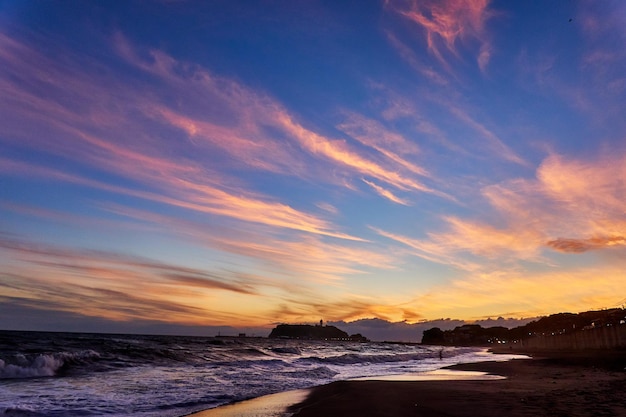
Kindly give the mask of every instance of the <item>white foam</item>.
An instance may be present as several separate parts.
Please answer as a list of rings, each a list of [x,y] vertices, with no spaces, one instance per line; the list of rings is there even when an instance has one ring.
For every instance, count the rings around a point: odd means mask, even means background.
[[[0,378],[25,378],[34,377],[53,376],[63,365],[63,360],[55,358],[54,356],[48,355],[39,355],[29,364],[25,366],[13,364],[7,364],[2,360],[0,358]]]

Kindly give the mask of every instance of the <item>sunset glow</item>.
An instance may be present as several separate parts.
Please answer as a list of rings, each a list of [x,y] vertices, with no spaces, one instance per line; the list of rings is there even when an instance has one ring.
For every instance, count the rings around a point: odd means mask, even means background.
[[[374,318],[407,323],[448,318],[471,321],[494,317],[518,318],[620,306],[626,296],[626,19],[626,2],[526,2],[384,0],[356,2],[238,2],[234,1],[12,2],[0,6],[0,310],[2,318],[36,330],[85,329],[90,322],[135,325],[199,326],[264,329],[279,322],[306,323]]]

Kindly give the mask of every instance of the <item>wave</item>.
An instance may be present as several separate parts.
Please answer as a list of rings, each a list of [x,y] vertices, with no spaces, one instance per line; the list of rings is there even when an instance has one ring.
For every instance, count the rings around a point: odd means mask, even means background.
[[[318,368],[299,370],[295,371],[285,372],[284,375],[291,378],[306,379],[329,379],[339,374],[338,372],[334,371],[327,367],[323,366]]]
[[[424,351],[420,352],[414,353],[363,354],[349,353],[337,356],[323,357],[312,356],[304,358],[298,359],[298,362],[307,362],[322,363],[334,365],[350,365],[361,364],[384,363],[404,362],[414,360],[421,360],[433,357],[435,354],[429,351]]]
[[[275,348],[271,348],[271,351],[275,353],[282,354],[286,354],[301,355],[301,350],[297,347],[273,347]]]
[[[35,411],[34,407],[28,406],[19,405],[17,406],[0,407],[0,416],[19,416],[38,417],[46,415]]]
[[[72,367],[86,364],[100,358],[100,354],[92,350],[87,351],[71,352],[63,352],[48,354],[41,354],[34,356],[28,356],[21,354],[15,354],[10,362],[0,359],[0,379],[13,379],[56,376],[59,371]]]

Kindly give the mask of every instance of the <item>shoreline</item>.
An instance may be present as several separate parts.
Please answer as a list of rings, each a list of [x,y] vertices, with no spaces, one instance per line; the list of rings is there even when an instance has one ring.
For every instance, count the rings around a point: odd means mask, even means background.
[[[498,380],[506,377],[489,373],[485,371],[453,369],[459,365],[451,365],[436,370],[422,372],[414,374],[392,375],[358,378],[333,382],[329,384],[302,389],[280,392],[220,406],[213,408],[192,413],[182,417],[282,417],[294,415],[293,409],[297,408],[299,404],[303,404],[316,389],[339,382],[363,382],[370,381],[379,382],[383,381],[388,382],[443,381],[469,381]]]
[[[603,416],[626,416],[626,368],[626,351],[574,352],[514,352],[533,356],[528,359],[514,359],[506,361],[492,361],[458,364],[442,368],[440,373],[451,372],[449,378],[443,376],[428,378],[428,372],[416,379],[387,377],[337,381],[308,389],[280,393],[193,413],[188,417],[320,417],[332,415],[347,417],[444,416],[470,417],[479,416],[500,416],[517,417],[533,415],[556,415],[580,417]],[[481,379],[478,374],[472,379],[471,373],[485,373],[487,377]],[[468,372],[467,378],[454,372]],[[510,354],[510,350],[493,353]]]

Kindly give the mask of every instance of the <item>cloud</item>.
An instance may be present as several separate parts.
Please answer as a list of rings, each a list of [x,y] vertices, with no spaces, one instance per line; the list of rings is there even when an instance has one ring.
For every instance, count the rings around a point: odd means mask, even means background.
[[[355,113],[346,112],[345,120],[337,126],[338,128],[364,145],[372,148],[392,162],[412,173],[420,176],[429,177],[428,171],[405,158],[410,156],[413,160],[420,152],[418,145],[414,142],[409,140],[402,135],[391,131],[387,129],[379,122]]]
[[[373,182],[362,179],[363,182],[373,188],[378,194],[395,203],[403,205],[410,205],[406,200],[401,199],[388,190],[381,187]]]
[[[413,256],[417,256],[428,261],[448,265],[465,270],[475,270],[480,266],[476,263],[455,257],[448,252],[450,252],[446,247],[434,242],[423,239],[412,238],[408,236],[390,232],[378,228],[372,227],[373,230],[382,236],[407,246],[411,249],[408,253]]]
[[[322,210],[331,214],[335,215],[339,214],[339,209],[331,204],[326,202],[318,202],[320,203],[316,203],[316,206]]]
[[[369,242],[355,242],[351,245],[328,242],[313,235],[286,235],[261,225],[248,227],[244,229],[225,224],[208,228],[206,224],[197,222],[117,205],[109,204],[102,208],[115,214],[150,223],[157,227],[172,231],[187,240],[191,240],[206,247],[240,255],[271,266],[272,270],[278,271],[289,280],[296,278],[300,280],[327,284],[340,282],[346,275],[357,274],[368,268],[385,269],[392,269],[396,262],[396,256]]]
[[[3,164],[2,170],[7,173],[67,182],[165,204],[202,213],[229,217],[246,222],[257,223],[273,227],[295,230],[350,240],[359,241],[364,239],[331,230],[334,226],[315,216],[301,212],[277,201],[266,201],[254,193],[244,190],[237,194],[230,193],[214,186],[201,184],[174,177],[159,177],[150,178],[160,187],[171,185],[167,190],[172,196],[150,191],[136,190],[128,187],[116,186],[49,168],[31,165],[26,163],[0,158]],[[140,178],[149,175],[149,167],[135,165],[129,169]],[[204,181],[201,177],[197,181]],[[148,168],[144,171],[141,167]]]
[[[310,321],[317,322],[319,318],[327,318],[331,317],[335,320],[343,320],[348,321],[361,319],[367,317],[377,317],[390,320],[402,313],[402,309],[394,305],[388,305],[379,298],[356,295],[347,293],[349,294],[343,294],[339,297],[325,297],[318,294],[312,294],[297,296],[285,297],[283,303],[273,310],[273,316],[281,318],[290,322],[302,322]]]
[[[511,162],[521,165],[529,166],[529,164],[522,158],[518,155],[493,132],[483,124],[477,121],[461,108],[455,105],[447,103],[445,105],[450,113],[470,127],[480,135],[480,140],[485,142],[485,148],[489,149],[491,153]]]
[[[376,84],[375,89],[382,97],[377,97],[376,101],[381,108],[381,115],[388,125],[399,124],[405,127],[404,134],[400,135],[389,129],[381,122],[370,119],[358,114],[344,111],[345,120],[337,126],[342,131],[365,145],[377,149],[382,143],[386,146],[379,152],[394,162],[395,166],[402,167],[414,174],[436,183],[441,182],[441,177],[414,163],[416,156],[423,154],[417,144],[426,139],[465,158],[469,157],[480,160],[496,158],[500,160],[530,168],[531,164],[523,158],[506,143],[502,134],[496,133],[494,123],[488,123],[491,119],[489,115],[481,115],[478,109],[465,105],[460,91],[455,91],[451,88],[427,87],[420,87],[413,96],[401,96],[385,87]],[[428,191],[441,197],[451,199],[449,195],[437,190]],[[448,115],[444,123],[439,118],[442,113]],[[428,154],[432,156],[432,149],[427,147]],[[427,162],[427,157],[421,156]]]
[[[240,158],[243,153],[245,160],[263,161],[269,169],[279,170],[279,165],[284,164],[281,172],[294,173],[301,176],[334,181],[320,170],[307,172],[307,162],[312,156],[322,165],[331,164],[334,168],[346,171],[347,175],[361,174],[383,181],[399,189],[426,192],[433,192],[413,178],[398,174],[394,165],[389,167],[379,163],[344,140],[332,138],[308,128],[298,121],[296,116],[274,99],[250,89],[233,81],[211,75],[206,69],[193,67],[193,79],[181,78],[175,69],[189,64],[179,62],[161,52],[151,50],[152,62],[147,62],[128,52],[122,53],[130,62],[147,71],[154,73],[177,89],[182,88],[203,91],[203,101],[207,95],[217,102],[223,102],[223,106],[227,111],[229,120],[235,119],[235,123],[225,126],[199,119],[192,115],[182,115],[163,107],[154,110],[155,114],[182,129],[195,140],[202,140],[216,146],[228,145],[228,152]],[[416,147],[399,135],[388,132],[381,143],[360,135],[356,139],[395,162],[401,165],[414,174],[427,175],[424,169],[399,158],[392,149],[400,147]],[[285,140],[294,142],[306,155],[299,154],[294,147],[284,147]],[[376,129],[376,133],[380,133],[382,129],[370,122],[370,129]],[[282,132],[281,141],[274,138],[276,131]],[[125,40],[125,51],[131,48]],[[273,136],[269,134],[268,128],[272,129]],[[349,122],[341,125],[348,128]]]
[[[80,250],[16,239],[4,234],[0,240],[0,257],[6,257],[12,261],[3,263],[4,267],[3,275],[0,279],[3,285],[2,296],[29,299],[33,305],[42,308],[51,303],[53,308],[87,316],[100,317],[117,320],[152,319],[159,321],[163,320],[163,313],[167,312],[168,322],[195,323],[210,315],[215,322],[233,320],[235,314],[207,308],[206,302],[212,299],[216,300],[219,293],[225,300],[232,296],[258,297],[266,283],[260,280],[226,271],[213,272],[159,262],[144,258],[101,251]]]
[[[260,327],[243,327],[239,328],[228,326],[187,325],[156,320],[138,320],[118,321],[100,317],[92,317],[66,311],[61,306],[40,301],[34,303],[29,299],[4,297],[0,296],[0,316],[13,318],[3,325],[3,330],[38,331],[93,332],[96,328],[98,332],[107,333],[178,335],[211,336],[220,334],[225,335],[236,335],[242,332],[252,335],[261,335],[266,337],[269,333],[269,329]]]
[[[569,253],[582,253],[588,251],[626,245],[626,237],[622,236],[606,236],[602,237],[595,237],[587,239],[571,239],[561,238],[549,241],[546,244],[557,251]]]
[[[448,84],[448,81],[444,75],[421,62],[416,53],[407,45],[398,39],[391,31],[386,32],[387,38],[390,43],[407,63],[419,74],[438,85],[444,86]]]
[[[377,162],[344,141],[330,138],[306,128],[276,100],[228,79],[216,76],[198,65],[179,61],[159,51],[152,50],[141,56],[133,45],[119,33],[112,39],[116,49],[122,58],[145,74],[145,80],[130,82],[122,76],[109,76],[96,71],[91,62],[80,62],[79,58],[68,53],[65,61],[55,61],[29,45],[3,35],[0,42],[7,47],[1,58],[4,67],[2,81],[7,100],[0,101],[0,106],[7,119],[6,136],[16,147],[26,147],[71,160],[82,168],[58,172],[54,168],[39,167],[54,173],[52,177],[202,213],[342,239],[362,240],[338,230],[336,226],[317,216],[295,209],[273,197],[251,192],[241,182],[228,175],[229,170],[259,170],[278,175],[288,174],[343,187],[352,178],[367,177],[403,191],[434,192],[412,176],[426,174],[423,169],[402,159],[394,152],[399,142],[371,143],[371,149],[391,160],[388,167]],[[116,185],[90,179],[82,173],[87,166],[130,181],[135,185]],[[28,164],[13,161],[5,170],[13,166],[15,174],[30,171]],[[381,188],[373,188],[377,194],[389,199],[393,192],[380,193]],[[400,174],[394,166],[401,163],[409,175]],[[172,97],[178,97],[176,107],[165,104]],[[32,134],[33,129],[47,132],[46,136]],[[63,102],[57,97],[71,97],[72,103]],[[223,166],[220,171],[209,168],[217,164]],[[50,70],[45,72],[38,70],[42,65]],[[28,87],[35,84],[41,86],[35,90]]]
[[[387,5],[419,27],[423,31],[428,49],[438,61],[448,69],[451,69],[447,58],[451,55],[456,58],[460,58],[459,44],[471,45],[471,41],[477,41],[480,45],[476,60],[481,70],[484,71],[490,60],[492,48],[486,29],[486,23],[495,13],[489,8],[489,0],[457,0],[435,1],[399,0],[397,1],[388,1]]]
[[[386,183],[399,189],[404,190],[427,192],[431,191],[417,180],[405,175],[399,173],[393,169],[388,169],[382,165],[358,153],[343,141],[339,140],[331,140],[305,128],[294,120],[288,113],[279,113],[278,120],[282,128],[287,132],[306,150],[315,156],[324,158],[361,174],[366,175]]]
[[[377,228],[372,228],[379,234],[409,247],[411,254],[430,261],[452,266],[467,271],[485,271],[507,262],[516,263],[523,260],[547,264],[554,264],[545,251],[546,248],[562,252],[575,253],[612,248],[624,248],[626,232],[626,215],[623,209],[623,197],[626,193],[626,156],[616,154],[592,160],[577,160],[551,154],[538,166],[535,179],[515,179],[484,187],[481,194],[489,206],[475,219],[447,215],[440,217],[443,226],[441,230],[428,232],[427,237],[420,239]]]

